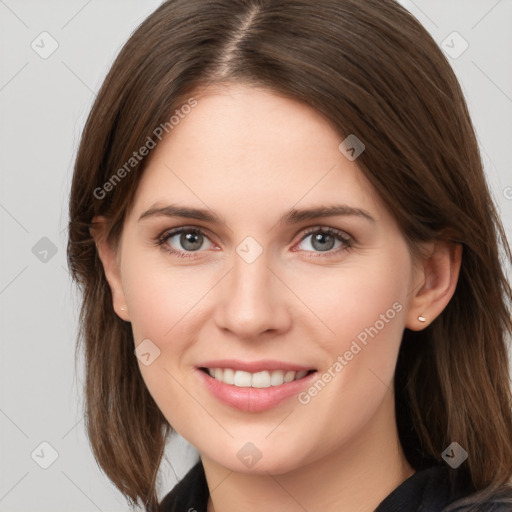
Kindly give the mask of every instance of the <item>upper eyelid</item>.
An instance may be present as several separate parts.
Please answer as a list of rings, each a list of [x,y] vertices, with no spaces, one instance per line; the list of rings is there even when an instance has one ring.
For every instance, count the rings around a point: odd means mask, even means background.
[[[181,227],[171,228],[166,230],[162,232],[163,233],[156,238],[160,240],[173,237],[183,232],[198,232],[207,237],[213,243],[210,236],[208,236],[209,230],[205,228],[201,227],[191,226],[179,226]]]
[[[324,231],[325,232],[332,231],[332,236],[338,236],[339,239],[346,240],[355,241],[354,237],[342,230],[330,226],[320,225],[316,225],[301,229],[302,236],[298,242],[302,242],[305,238],[316,232]],[[157,239],[164,242],[183,232],[199,232],[208,238],[211,243],[215,243],[211,239],[207,234],[210,231],[206,228],[197,226],[179,226],[181,227],[172,228],[164,231]],[[191,253],[195,251],[187,251]]]

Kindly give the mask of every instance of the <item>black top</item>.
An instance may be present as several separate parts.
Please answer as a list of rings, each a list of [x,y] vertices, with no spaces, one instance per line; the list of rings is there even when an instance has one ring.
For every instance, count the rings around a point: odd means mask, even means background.
[[[445,465],[440,465],[416,472],[407,479],[387,496],[380,504],[374,512],[441,512],[446,505],[475,492],[474,487],[464,478],[464,474]],[[207,504],[209,493],[202,463],[199,461],[172,490],[160,503],[160,512],[207,512]],[[512,506],[504,504],[495,504],[492,510],[496,512],[508,512],[512,511]]]

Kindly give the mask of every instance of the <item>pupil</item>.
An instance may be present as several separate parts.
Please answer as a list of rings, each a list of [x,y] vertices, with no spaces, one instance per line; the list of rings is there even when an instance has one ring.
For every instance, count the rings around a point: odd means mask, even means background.
[[[202,244],[201,235],[194,233],[185,233],[181,235],[181,240],[180,240],[182,247],[188,250],[196,250],[200,248]]]
[[[332,249],[334,245],[334,239],[331,235],[322,233],[318,233],[313,237],[313,240],[312,244],[315,249],[323,251],[326,250]],[[318,241],[320,244],[318,247],[315,245]],[[326,241],[327,238],[327,243]]]

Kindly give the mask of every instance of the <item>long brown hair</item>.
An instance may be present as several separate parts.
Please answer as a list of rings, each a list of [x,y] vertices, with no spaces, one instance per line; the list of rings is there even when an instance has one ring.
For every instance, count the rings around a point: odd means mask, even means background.
[[[307,103],[323,114],[342,138],[354,133],[367,146],[356,162],[392,212],[412,250],[423,240],[448,239],[463,245],[463,260],[456,292],[444,311],[429,327],[419,332],[405,330],[395,373],[396,416],[400,439],[407,459],[416,470],[443,462],[440,454],[454,440],[470,454],[462,467],[479,493],[459,503],[480,503],[499,488],[507,490],[512,474],[512,404],[506,338],[511,331],[510,302],[512,292],[501,265],[512,260],[510,249],[485,180],[475,133],[461,88],[447,59],[421,24],[405,9],[392,0],[168,0],[146,19],[125,44],[104,82],[87,121],[77,155],[71,191],[68,254],[69,267],[83,292],[78,348],[84,345],[86,366],[86,427],[95,457],[107,475],[132,505],[141,500],[148,510],[157,510],[156,480],[167,436],[172,429],[145,387],[136,360],[131,326],[115,314],[109,287],[90,232],[93,217],[100,215],[108,218],[108,238],[115,246],[148,158],[129,160],[164,125],[170,131],[169,117],[205,85],[230,81],[264,88]]]

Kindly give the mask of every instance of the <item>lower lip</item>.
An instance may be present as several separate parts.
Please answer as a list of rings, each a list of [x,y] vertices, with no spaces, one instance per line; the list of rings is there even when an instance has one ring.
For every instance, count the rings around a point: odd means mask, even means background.
[[[214,396],[227,405],[246,412],[258,412],[270,409],[292,396],[297,395],[306,387],[308,386],[315,377],[316,371],[298,380],[287,383],[277,386],[273,386],[265,388],[241,387],[226,384],[217,380],[202,370],[197,369],[199,376],[210,391]]]

